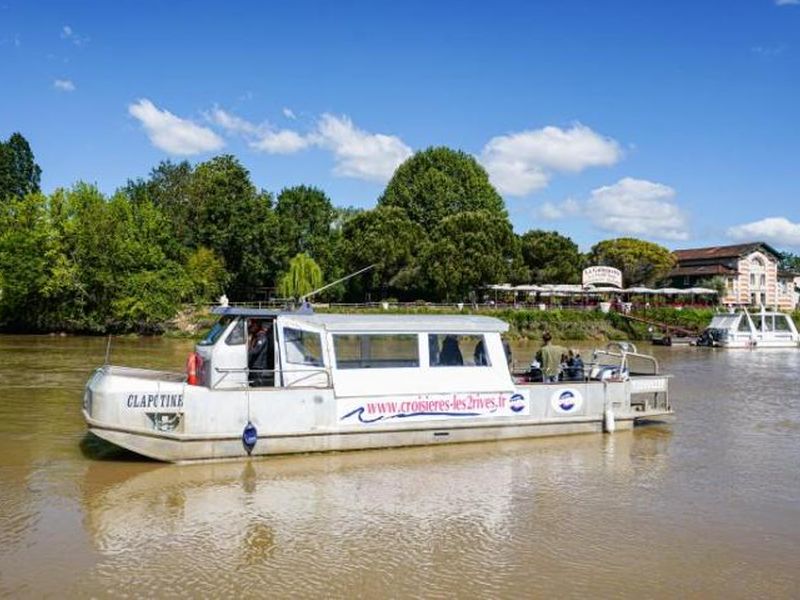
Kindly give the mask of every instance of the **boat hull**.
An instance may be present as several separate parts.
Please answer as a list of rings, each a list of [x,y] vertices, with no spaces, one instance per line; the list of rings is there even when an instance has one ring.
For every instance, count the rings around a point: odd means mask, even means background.
[[[757,340],[753,342],[749,340],[736,340],[738,341],[718,342],[715,347],[731,349],[748,349],[771,348],[777,348],[788,349],[800,347],[800,345],[797,341],[789,340]]]
[[[329,388],[311,388],[219,391],[136,372],[100,370],[87,385],[83,414],[91,433],[115,445],[153,459],[171,462],[256,458],[274,455],[487,441],[608,431],[610,414],[615,430],[630,429],[636,420],[669,417],[673,413],[667,396],[667,376],[642,377],[626,381],[566,382],[524,385],[494,393],[461,391],[421,396],[388,395],[384,397],[339,397]],[[248,451],[242,437],[248,424],[255,428],[255,442]]]

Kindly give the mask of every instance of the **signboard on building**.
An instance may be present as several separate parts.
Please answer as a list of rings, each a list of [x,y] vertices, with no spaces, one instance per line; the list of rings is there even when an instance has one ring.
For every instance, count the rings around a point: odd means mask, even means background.
[[[583,286],[604,285],[610,285],[622,288],[622,274],[620,270],[612,267],[604,266],[592,266],[583,270],[582,281]]]

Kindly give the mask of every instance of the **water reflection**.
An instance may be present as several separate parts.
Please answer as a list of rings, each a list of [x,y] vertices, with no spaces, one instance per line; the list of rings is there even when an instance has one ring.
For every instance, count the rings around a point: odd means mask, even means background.
[[[191,564],[184,567],[184,576],[202,587],[216,580],[216,592],[243,593],[239,581],[224,575],[230,569],[262,578],[278,593],[322,594],[337,590],[343,594],[353,593],[351,577],[368,570],[373,576],[359,592],[376,594],[385,584],[410,593],[447,588],[440,578],[449,579],[475,561],[499,571],[516,568],[519,559],[513,548],[522,551],[539,534],[564,527],[581,537],[570,516],[580,504],[597,500],[587,497],[586,478],[605,489],[609,482],[627,491],[640,461],[645,460],[648,479],[658,476],[657,458],[669,443],[668,429],[651,433],[559,438],[542,443],[537,440],[281,458],[258,462],[146,467],[135,465],[111,468],[105,463],[92,463],[86,471],[83,502],[89,533],[104,561],[97,567],[97,574],[117,573],[139,556],[148,556],[148,573],[139,573],[138,588],[155,594],[164,580],[155,566],[191,551]],[[409,569],[432,569],[431,577],[419,588],[412,582],[393,581],[394,574]],[[481,568],[482,588],[507,589],[506,581]],[[280,585],[287,573],[305,573],[301,581],[293,576]]]

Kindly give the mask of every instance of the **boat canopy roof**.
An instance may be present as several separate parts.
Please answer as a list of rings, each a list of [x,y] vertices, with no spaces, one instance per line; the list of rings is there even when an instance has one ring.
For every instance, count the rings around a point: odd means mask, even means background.
[[[280,315],[299,314],[299,312],[271,309],[267,309],[244,307],[219,306],[212,309],[212,313],[223,316],[228,315],[233,316],[256,317],[276,317]]]
[[[329,332],[367,333],[372,332],[412,333],[423,332],[460,333],[473,333],[506,332],[509,328],[508,324],[502,320],[490,317],[469,315],[392,315],[374,314],[364,315],[342,314],[318,314],[282,313],[296,322],[324,329]]]
[[[302,309],[295,311],[241,307],[216,307],[212,311],[216,315],[267,318],[283,317],[331,332],[351,332],[355,333],[372,332],[406,332],[410,333],[423,332],[468,333],[506,332],[509,328],[507,323],[497,318],[471,315],[418,315],[374,314],[359,315],[353,314],[321,314]]]

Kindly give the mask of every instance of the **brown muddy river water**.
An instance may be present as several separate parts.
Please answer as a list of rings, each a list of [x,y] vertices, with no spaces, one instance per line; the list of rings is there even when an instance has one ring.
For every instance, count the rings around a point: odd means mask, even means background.
[[[687,348],[657,349],[663,370],[672,373],[672,399],[678,413],[674,424],[653,424],[616,434],[279,458],[262,461],[173,466],[150,462],[86,441],[80,411],[82,386],[93,368],[104,361],[104,339],[0,336],[0,596],[15,597],[412,597],[429,598],[610,597],[800,597],[800,351],[721,351]],[[181,370],[192,343],[172,340],[134,339],[114,341],[112,363]],[[514,357],[526,358],[534,348],[517,346]]]

